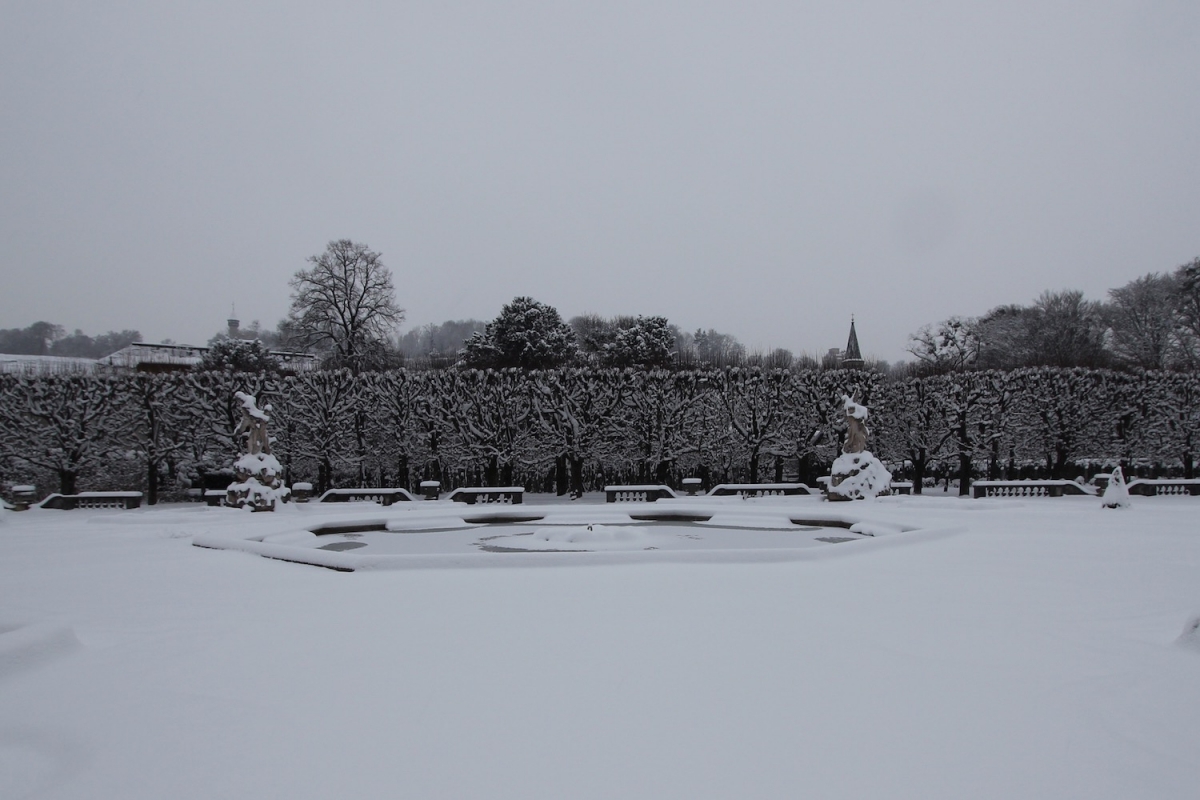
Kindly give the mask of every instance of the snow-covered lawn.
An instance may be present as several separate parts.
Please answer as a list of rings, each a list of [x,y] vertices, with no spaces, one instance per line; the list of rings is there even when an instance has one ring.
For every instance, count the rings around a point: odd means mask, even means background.
[[[1200,790],[1200,643],[1179,635],[1200,608],[1200,498],[1136,498],[1130,509],[1103,510],[1095,497],[992,502],[932,497],[854,503],[885,535],[856,541],[804,545],[815,557],[748,560],[582,564],[578,553],[471,553],[498,567],[373,570],[348,573],[192,545],[193,537],[253,538],[293,530],[329,509],[253,514],[188,506],[105,512],[39,510],[0,514],[0,798],[741,798],[1195,798]],[[527,538],[545,549],[642,545],[662,530],[624,527],[600,504],[593,529],[531,525]],[[732,498],[729,509],[830,510],[834,505],[803,498],[748,503]],[[415,508],[339,511],[402,519]],[[500,558],[561,560],[527,567]]]

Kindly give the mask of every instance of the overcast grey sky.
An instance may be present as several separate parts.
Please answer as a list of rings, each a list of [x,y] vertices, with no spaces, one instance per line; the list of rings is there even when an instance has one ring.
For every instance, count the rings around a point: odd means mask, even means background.
[[[150,340],[204,341],[222,327],[233,301],[242,320],[272,325],[287,311],[290,276],[333,238],[351,238],[384,253],[411,325],[468,317],[491,319],[514,295],[531,294],[564,314],[661,314],[685,328],[716,327],[752,346],[815,352],[842,345],[853,312],[864,351],[892,361],[903,357],[907,336],[925,323],[1035,298],[1044,289],[1078,288],[1094,299],[1141,274],[1172,269],[1200,253],[1200,1],[1040,2],[605,2],[137,3],[6,0],[0,7],[0,229],[4,238],[0,328],[46,319],[93,333],[136,327]]]

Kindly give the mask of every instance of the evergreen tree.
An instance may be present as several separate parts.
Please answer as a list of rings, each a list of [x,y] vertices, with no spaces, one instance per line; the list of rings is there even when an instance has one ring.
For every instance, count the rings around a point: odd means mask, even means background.
[[[474,333],[466,342],[462,354],[463,362],[468,366],[480,368],[497,368],[518,367],[528,369],[547,369],[569,364],[576,358],[578,351],[573,330],[562,321],[556,309],[528,297],[518,297],[503,307],[499,316],[486,326],[484,333]]]

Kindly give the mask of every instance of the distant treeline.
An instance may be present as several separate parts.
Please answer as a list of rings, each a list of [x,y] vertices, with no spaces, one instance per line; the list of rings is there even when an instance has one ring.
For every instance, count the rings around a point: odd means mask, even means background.
[[[326,371],[288,377],[220,372],[114,377],[0,377],[0,480],[62,490],[138,488],[177,499],[186,487],[222,487],[241,445],[233,435],[241,415],[233,393],[246,390],[271,408],[270,432],[288,483],[307,479],[322,489],[338,486],[414,486],[422,479],[439,479],[446,488],[462,485],[523,485],[531,491],[580,492],[622,482],[678,484],[682,477],[697,476],[705,482],[813,480],[826,473],[845,431],[840,395],[851,394],[871,408],[869,447],[897,472],[921,484],[935,477],[958,480],[962,492],[973,478],[1074,477],[1122,463],[1130,474],[1192,476],[1200,425],[1200,375],[1187,373],[1035,368],[1004,372],[988,371],[885,380],[877,373],[859,371],[566,369],[562,370]]]
[[[78,329],[68,335],[62,325],[41,321],[23,328],[0,329],[0,353],[9,354],[100,359],[133,343],[142,341],[142,335],[136,330],[110,331],[92,338]]]

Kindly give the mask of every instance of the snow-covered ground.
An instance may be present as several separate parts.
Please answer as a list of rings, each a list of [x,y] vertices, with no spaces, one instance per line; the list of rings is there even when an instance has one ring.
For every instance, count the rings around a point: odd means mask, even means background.
[[[578,521],[594,512],[596,524],[530,524],[531,549],[620,549],[648,553],[647,562],[586,564],[579,553],[469,552],[491,561],[479,568],[376,569],[348,573],[192,545],[193,537],[246,541],[301,530],[316,517],[383,515],[401,532],[414,507],[287,510],[273,515],[189,506],[106,512],[40,510],[0,514],[0,798],[732,798],[1194,798],[1200,785],[1200,635],[1200,498],[1135,498],[1130,509],[1103,510],[1097,497],[1016,501],[894,497],[854,504],[853,513],[872,519],[876,537],[774,548],[778,558],[685,563],[642,548],[664,530],[625,525],[610,506],[567,506]],[[732,500],[727,519],[749,509],[810,515],[836,505],[805,499]],[[559,560],[514,566],[506,557]]]

